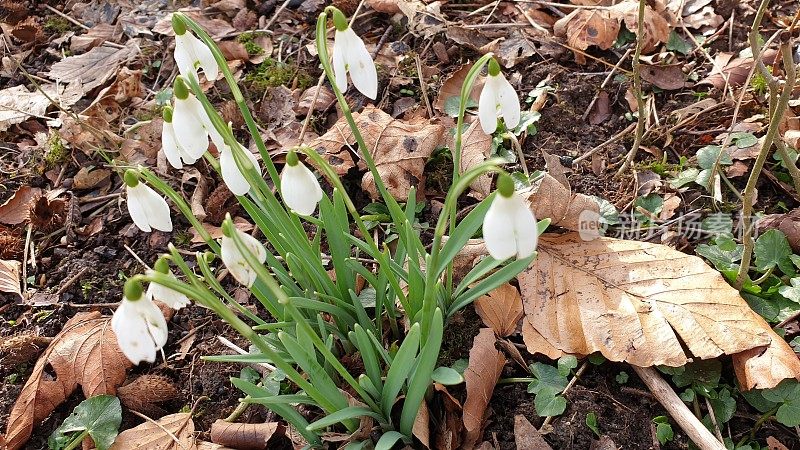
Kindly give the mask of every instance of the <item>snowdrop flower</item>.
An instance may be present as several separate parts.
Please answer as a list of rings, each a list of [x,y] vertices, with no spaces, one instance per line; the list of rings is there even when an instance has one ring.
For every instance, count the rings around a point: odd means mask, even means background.
[[[183,78],[177,76],[173,89],[175,96],[174,109],[172,113],[172,125],[176,142],[181,145],[187,155],[196,160],[202,157],[208,148],[208,137],[210,132],[216,132],[201,103],[195,96],[190,93]]]
[[[297,155],[294,151],[290,151],[287,157],[285,165],[281,173],[281,194],[284,201],[288,207],[301,215],[312,215],[323,195],[323,192],[316,177],[304,164],[300,162]]]
[[[533,254],[536,248],[538,237],[537,223],[532,212],[521,195],[515,192],[513,180],[507,175],[501,175],[498,180],[498,191],[484,218],[483,225],[483,235],[488,252],[494,259],[503,260],[514,256],[518,259],[525,258]]]
[[[149,285],[145,295],[148,301],[157,300],[176,310],[180,309],[190,304],[189,298],[185,295],[168,287],[162,285],[152,281]],[[169,278],[178,280],[170,270],[166,259],[162,257],[156,263],[154,267],[154,271],[167,275]]]
[[[228,217],[223,225],[223,235],[221,243],[221,258],[224,264],[234,278],[247,287],[251,287],[257,278],[257,274],[239,250],[234,240],[231,236],[233,232],[242,240],[246,247],[257,259],[262,264],[266,259],[266,249],[256,238],[237,229]]]
[[[240,169],[236,162],[232,148],[224,142],[224,138],[215,131],[211,136],[219,152],[220,169],[223,180],[230,191],[237,196],[241,196],[248,193],[251,186]],[[238,151],[245,156],[247,161],[260,172],[260,166],[254,154],[237,142]]]
[[[112,328],[117,338],[117,342],[124,355],[134,364],[138,364],[143,361],[154,362],[157,351],[161,349],[167,341],[168,333],[166,321],[160,309],[151,301],[144,296],[141,283],[135,279],[130,279],[125,283],[123,300],[113,315],[111,322]]]
[[[131,170],[126,170],[124,177],[124,181],[126,185],[127,203],[129,213],[135,225],[141,230],[145,232],[151,232],[153,228],[161,231],[170,232],[173,228],[170,213],[170,209],[165,199],[144,183],[140,182],[135,171]]]
[[[504,76],[500,70],[499,65],[493,57],[488,64],[488,76],[479,98],[478,114],[482,128],[486,134],[493,134],[497,127],[497,120],[502,117],[507,128],[514,129],[520,122],[521,110],[518,96],[514,89]]]
[[[208,80],[212,81],[217,79],[219,72],[219,67],[210,49],[199,39],[189,32],[187,32],[186,26],[178,15],[173,15],[172,20],[172,25],[175,32],[176,45],[175,46],[174,57],[180,73],[184,77],[188,77],[190,73],[196,74],[196,67],[199,65]]]
[[[168,162],[176,169],[182,169],[184,163],[190,165],[195,163],[198,159],[187,152],[176,136],[174,127],[172,123],[173,111],[171,107],[167,106],[163,111],[162,142],[162,148]]]
[[[378,85],[376,68],[373,60],[361,38],[352,30],[342,12],[335,8],[331,8],[333,12],[333,19],[335,31],[332,60],[336,84],[340,91],[345,92],[348,86],[347,77],[348,71],[356,89],[370,99],[376,99]]]

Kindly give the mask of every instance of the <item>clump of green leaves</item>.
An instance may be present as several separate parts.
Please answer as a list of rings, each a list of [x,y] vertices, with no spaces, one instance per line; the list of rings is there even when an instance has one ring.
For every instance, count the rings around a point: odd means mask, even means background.
[[[59,133],[55,131],[51,131],[46,142],[46,150],[44,156],[44,162],[47,168],[52,168],[66,161],[69,155],[69,150],[65,144]]]
[[[572,370],[577,367],[577,360],[575,356],[567,355],[560,358],[555,367],[551,365],[538,362],[533,363],[529,367],[530,372],[533,376],[528,387],[528,392],[534,394],[534,405],[538,415],[543,416],[556,416],[562,414],[566,408],[566,399],[561,395],[567,386],[569,381],[568,378]]]
[[[263,93],[268,87],[287,86],[291,86],[296,78],[297,80],[297,87],[304,89],[310,86],[313,81],[306,72],[294,65],[279,61],[272,58],[268,58],[245,76],[243,81],[255,91]]]
[[[249,56],[253,56],[263,54],[264,50],[260,45],[255,42],[255,39],[261,36],[261,33],[253,32],[245,32],[238,36],[237,41],[243,44]]]
[[[73,412],[51,435],[48,439],[48,447],[52,450],[72,450],[80,446],[87,436],[91,438],[98,450],[106,450],[112,445],[118,434],[118,430],[122,420],[122,412],[120,402],[117,397],[108,395],[99,395],[85,400],[76,407]]]
[[[751,79],[751,88],[755,94],[761,96],[765,95],[768,89],[768,80],[757,70],[753,75]],[[767,70],[772,74],[772,67],[767,65]]]
[[[69,21],[61,17],[57,16],[48,17],[43,26],[44,30],[51,33],[60,34],[64,33],[71,30],[71,25]]]
[[[674,439],[674,432],[666,416],[658,416],[652,419],[653,422],[656,426],[656,436],[660,444],[664,445]]]

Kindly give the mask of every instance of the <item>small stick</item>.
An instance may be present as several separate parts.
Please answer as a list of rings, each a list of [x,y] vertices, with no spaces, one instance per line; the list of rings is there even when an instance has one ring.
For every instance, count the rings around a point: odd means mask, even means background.
[[[418,54],[414,56],[415,60],[421,92],[427,110],[429,119],[434,117],[434,113],[429,100],[428,96],[425,82],[423,77],[421,60]]]
[[[608,73],[606,77],[595,94],[592,100],[583,115],[581,120],[586,121],[587,118],[596,102],[599,97],[601,90],[605,88],[612,78],[615,72],[619,69],[621,65],[624,61],[631,54],[631,49],[628,49],[625,54],[621,57],[614,67]]]
[[[90,27],[87,26],[66,14],[56,9],[49,5],[45,4],[44,6],[52,12],[85,30],[90,30]]]
[[[604,142],[598,145],[584,154],[577,158],[573,160],[573,164],[576,164],[585,159],[591,156],[600,150],[604,147],[620,140],[627,134],[631,132],[635,128],[637,124],[632,122],[630,125],[620,132],[610,138]]]
[[[80,277],[88,271],[89,267],[84,267],[74,275],[64,282],[64,284],[59,288],[55,294],[57,296],[59,296],[68,290],[70,286],[76,282]]]
[[[576,372],[573,378],[569,382],[561,394],[565,394],[572,387],[587,368],[589,363],[588,361],[584,361],[581,366]],[[545,427],[550,424],[555,416],[547,416],[539,429],[540,433],[544,431]]]
[[[725,446],[721,443],[715,437],[689,409],[686,405],[663,379],[653,367],[646,367],[631,366],[640,378],[673,419],[696,445],[702,450],[725,450]]]

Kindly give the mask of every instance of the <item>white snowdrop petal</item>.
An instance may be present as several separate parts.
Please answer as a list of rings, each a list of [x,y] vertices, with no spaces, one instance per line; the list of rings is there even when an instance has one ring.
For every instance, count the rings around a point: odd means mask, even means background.
[[[112,318],[111,323],[117,339],[118,346],[123,353],[132,363],[138,365],[141,361],[151,362],[155,362],[156,351],[154,342],[148,331],[147,323],[136,316],[136,312],[131,306],[131,302],[124,300],[115,312]]]
[[[537,223],[533,213],[521,197],[515,195],[519,200],[513,220],[517,251],[517,259],[526,258],[534,253],[537,245],[538,237]]]
[[[315,176],[305,165],[299,163],[295,166],[286,165],[281,174],[281,191],[284,201],[289,208],[302,215],[312,215],[322,197],[323,193]]]
[[[345,51],[345,59],[347,64],[351,79],[356,89],[369,98],[374,100],[377,96],[378,85],[376,68],[373,60],[361,38],[357,36],[353,30],[348,27],[347,34],[347,47]]]
[[[160,350],[166,343],[168,339],[168,329],[166,321],[160,309],[152,302],[145,299],[135,303],[135,307],[140,308],[140,314],[146,320],[148,331],[155,345],[155,350]]]
[[[187,38],[188,32],[183,35],[176,35],[175,40],[176,38],[174,57],[181,76],[187,77],[189,73],[195,73],[194,66],[194,61],[189,42]]]
[[[497,88],[497,102],[500,106],[500,111],[506,126],[509,130],[515,128],[519,125],[521,117],[521,109],[519,99],[517,94],[513,87],[501,73],[496,78],[498,79]]]
[[[164,198],[151,188],[143,183],[138,183],[137,188],[141,187],[141,197],[150,227],[166,232],[170,232],[173,228],[171,220],[170,210],[169,206]]]
[[[176,98],[173,114],[173,127],[176,139],[188,154],[199,160],[208,149],[208,134],[203,125],[205,113],[200,103],[193,95],[189,94],[187,98],[183,100]]]
[[[148,216],[145,205],[143,201],[143,196],[142,192],[138,187],[143,185],[141,183],[134,187],[126,186],[126,191],[127,203],[129,214],[135,225],[142,231],[147,232],[151,232],[152,230],[149,223]]]
[[[171,308],[177,310],[189,305],[190,301],[187,296],[179,292],[155,282],[151,282],[146,292],[146,298],[151,301],[157,300],[165,304]],[[170,278],[176,278],[170,272],[169,274]]]
[[[346,92],[348,87],[347,76],[347,70],[345,58],[346,49],[345,44],[346,37],[342,37],[344,33],[336,30],[333,48],[332,63],[337,87],[342,93]]]
[[[219,74],[219,67],[210,49],[198,38],[192,35],[195,56],[206,77],[207,80],[213,81],[217,79]]]
[[[181,155],[181,151],[175,138],[174,131],[172,123],[164,122],[162,128],[162,150],[168,162],[176,169],[182,169],[183,165]]]
[[[487,134],[493,134],[497,127],[497,112],[496,89],[496,84],[493,77],[489,76],[486,81],[479,97],[478,115],[482,129]]]
[[[223,235],[221,246],[221,257],[226,267],[234,278],[243,285],[250,287],[255,281],[257,277],[256,273],[239,250],[232,238]],[[266,250],[258,240],[251,236],[236,229],[237,235],[242,239],[245,245],[256,257],[258,262],[263,263],[266,259]]]
[[[492,203],[484,218],[483,227],[483,235],[486,246],[489,253],[492,257],[498,260],[504,260],[516,255],[517,251],[516,241],[514,235],[513,223],[510,219],[509,214],[509,200],[498,194]]]
[[[237,196],[245,195],[250,189],[249,183],[239,169],[238,165],[237,165],[232,151],[229,146],[224,145],[220,151],[220,167],[223,180],[230,191]]]

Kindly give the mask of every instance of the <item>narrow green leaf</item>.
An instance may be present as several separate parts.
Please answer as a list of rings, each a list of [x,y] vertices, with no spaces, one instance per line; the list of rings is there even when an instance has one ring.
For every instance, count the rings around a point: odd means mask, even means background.
[[[368,416],[380,421],[383,420],[382,416],[368,408],[351,406],[352,407],[347,407],[333,413],[329,414],[307,426],[306,429],[312,431],[322,430],[323,429],[341,422],[345,422],[352,419]]]

